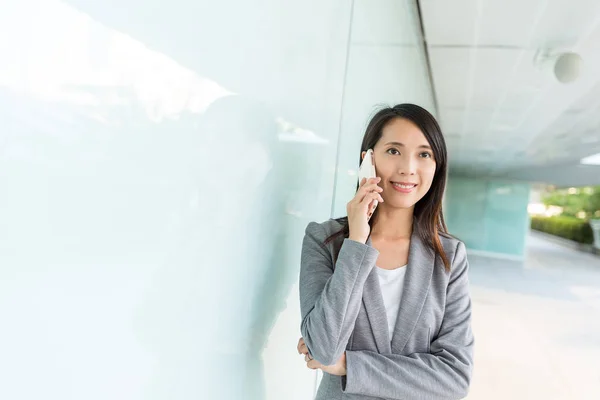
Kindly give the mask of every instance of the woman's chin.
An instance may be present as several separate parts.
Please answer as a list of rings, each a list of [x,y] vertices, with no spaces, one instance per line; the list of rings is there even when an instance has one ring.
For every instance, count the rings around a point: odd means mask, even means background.
[[[387,210],[402,209],[412,209],[416,203],[407,199],[405,199],[400,201],[386,200],[385,203],[379,205],[378,207],[380,207]]]

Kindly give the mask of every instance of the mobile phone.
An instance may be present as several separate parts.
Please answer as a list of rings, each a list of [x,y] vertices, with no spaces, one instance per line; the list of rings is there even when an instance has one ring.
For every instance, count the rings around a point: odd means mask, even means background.
[[[359,168],[358,175],[359,185],[363,178],[369,179],[376,177],[376,172],[373,157],[373,149],[368,149],[361,163]],[[372,208],[367,219],[370,219],[378,204],[378,200],[374,200],[371,202]]]

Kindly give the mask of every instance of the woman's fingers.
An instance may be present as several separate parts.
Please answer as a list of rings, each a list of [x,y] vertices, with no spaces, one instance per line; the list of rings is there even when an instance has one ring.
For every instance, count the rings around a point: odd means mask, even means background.
[[[314,370],[314,369],[318,369],[322,367],[322,364],[321,364],[317,361],[313,359],[308,362],[307,363],[307,367]]]
[[[305,347],[305,344],[303,339],[302,336],[299,340],[297,347],[297,350],[299,354],[303,354],[301,350],[301,349],[304,344]]]
[[[383,198],[380,194],[383,190],[383,189],[377,186],[377,188],[367,192],[363,193],[357,193],[357,194],[350,202],[350,204],[362,205],[365,201],[369,202],[373,200],[377,200],[381,202],[383,202]]]
[[[361,186],[360,185],[359,191],[361,191],[364,193],[374,191],[372,190],[382,191],[383,189],[378,185],[381,179],[381,178],[377,177],[376,178],[372,178],[367,181],[366,183]]]
[[[305,354],[305,355],[309,353],[307,346],[305,344],[301,346],[300,350],[300,354]]]
[[[371,218],[374,212],[375,208],[375,202],[373,201],[372,200],[370,204],[369,202],[368,212],[367,214],[368,218]]]
[[[308,353],[308,349],[303,339],[304,338],[300,338],[297,346],[297,350],[299,354],[306,354]]]
[[[370,192],[372,193],[367,193],[361,202],[361,204],[366,205],[370,205],[370,203],[374,200],[376,200],[380,202],[384,202],[383,198],[382,197],[379,193],[375,192]]]
[[[379,189],[383,190],[378,184],[382,178],[378,177],[374,177],[376,178],[371,178],[365,181],[366,178],[363,178],[362,182],[359,186],[358,192],[365,193],[375,190],[379,190]]]
[[[380,182],[373,179],[380,179],[378,178],[373,178],[366,184],[361,187],[355,196],[353,200],[360,202],[364,200],[365,196],[366,196],[371,193],[380,193],[384,190],[376,183]]]
[[[304,341],[303,338],[300,338],[297,346],[297,350],[299,354],[304,354],[304,359],[307,364],[307,367],[311,369],[317,369],[321,367],[321,364],[317,361],[312,358]]]

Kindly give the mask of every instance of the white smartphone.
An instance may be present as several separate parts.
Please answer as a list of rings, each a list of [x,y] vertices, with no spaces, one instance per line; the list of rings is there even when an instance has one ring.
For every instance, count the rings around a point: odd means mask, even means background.
[[[359,185],[363,178],[369,179],[376,177],[376,172],[373,157],[373,149],[368,149],[359,168],[358,177]],[[378,200],[373,200],[371,203],[372,207],[368,217],[369,220],[378,205]]]

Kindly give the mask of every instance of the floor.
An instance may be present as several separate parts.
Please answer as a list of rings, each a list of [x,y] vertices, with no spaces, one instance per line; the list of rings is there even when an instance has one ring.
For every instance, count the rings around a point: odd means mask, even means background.
[[[475,354],[475,368],[469,400],[570,399],[600,399],[600,257],[559,246],[546,240],[532,232],[528,237],[527,256],[524,262],[495,259],[473,255],[469,256],[471,285],[473,304],[473,327],[476,341]]]

